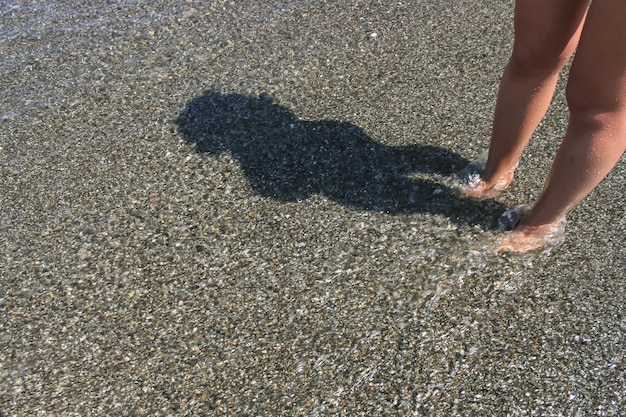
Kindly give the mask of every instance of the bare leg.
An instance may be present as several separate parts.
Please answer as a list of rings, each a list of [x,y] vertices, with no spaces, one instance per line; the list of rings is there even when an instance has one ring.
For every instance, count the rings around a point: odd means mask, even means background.
[[[581,37],[579,47],[573,62],[567,88],[567,96],[570,113],[568,129],[558,152],[542,194],[517,228],[500,243],[499,249],[523,252],[547,245],[569,211],[592,191],[612,169],[626,149],[626,24],[626,10],[623,0],[599,0],[592,2]]]
[[[570,57],[577,45],[589,0],[521,0],[515,4],[515,38],[512,55],[503,75],[496,105],[488,158],[481,176],[481,181],[469,185],[461,190],[461,196],[480,199],[490,197],[507,187],[513,179],[514,172],[523,151],[534,131],[544,116],[552,99],[560,71]]]

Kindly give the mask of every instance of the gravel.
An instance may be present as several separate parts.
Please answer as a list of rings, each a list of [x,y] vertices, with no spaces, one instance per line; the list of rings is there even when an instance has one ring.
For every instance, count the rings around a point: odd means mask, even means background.
[[[512,42],[512,1],[405,2],[300,0],[280,1],[176,1],[60,2],[38,0],[29,2],[7,1],[0,12],[0,251],[0,416],[487,416],[622,416],[626,414],[625,207],[622,198],[626,168],[623,158],[606,180],[570,214],[564,243],[550,251],[525,255],[496,255],[490,250],[499,233],[494,223],[505,208],[536,199],[568,118],[561,85],[552,107],[523,158],[515,186],[493,202],[473,203],[455,198],[453,174],[487,146],[496,91]]]

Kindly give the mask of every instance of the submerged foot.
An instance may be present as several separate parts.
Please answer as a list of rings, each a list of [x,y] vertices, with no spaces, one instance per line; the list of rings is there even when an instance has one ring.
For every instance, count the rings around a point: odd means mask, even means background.
[[[482,200],[494,197],[502,191],[509,187],[513,180],[514,174],[514,168],[493,180],[488,182],[483,179],[482,175],[484,171],[488,153],[487,149],[475,160],[471,162],[467,167],[460,171],[454,175],[462,182],[458,187],[458,193],[460,198]]]
[[[539,226],[520,225],[514,226],[515,228],[499,240],[496,248],[496,252],[511,252],[524,253],[557,245],[563,240],[565,231],[565,219],[553,223]]]
[[[505,231],[510,231],[514,229],[518,226],[520,222],[530,210],[531,206],[527,204],[521,204],[511,209],[507,209],[500,217],[498,220],[498,226],[500,230]]]
[[[494,182],[488,183],[479,177],[473,181],[460,185],[458,189],[460,198],[482,200],[493,198],[509,187],[513,179],[513,172],[504,176],[498,177]]]

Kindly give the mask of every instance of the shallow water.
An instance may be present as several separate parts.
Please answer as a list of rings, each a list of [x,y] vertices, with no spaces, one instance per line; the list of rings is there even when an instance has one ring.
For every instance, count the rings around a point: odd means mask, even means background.
[[[12,107],[4,110],[4,117],[29,107],[63,104],[73,103],[77,97],[89,84],[106,77],[123,76],[123,66],[129,67],[157,52],[163,39],[172,23],[181,13],[181,9],[192,8],[187,2],[177,1],[158,4],[142,1],[124,0],[107,3],[88,1],[68,2],[49,1],[5,2],[2,6],[0,33],[0,76],[18,79],[20,72],[42,72],[38,83],[11,89],[12,95],[21,94],[21,99],[12,99]],[[69,71],[63,71],[64,61]]]
[[[622,190],[623,168],[574,220],[565,244],[551,254],[497,255],[490,250],[499,234],[493,224],[505,206],[530,201],[541,180],[537,170],[522,170],[521,182],[494,202],[476,205],[453,198],[453,173],[459,163],[480,153],[506,52],[511,4],[493,1],[477,7],[476,2],[260,1],[2,2],[0,21],[0,207],[0,414],[119,415],[501,415],[591,415],[599,404],[614,415],[623,414],[623,287],[624,222],[614,190]],[[549,153],[532,150],[538,162],[548,163]]]

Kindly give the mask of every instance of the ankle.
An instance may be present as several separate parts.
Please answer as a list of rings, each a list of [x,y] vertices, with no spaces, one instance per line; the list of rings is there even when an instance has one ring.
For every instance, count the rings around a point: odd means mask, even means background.
[[[503,171],[491,172],[486,168],[484,172],[481,176],[482,181],[485,185],[486,188],[492,189],[503,190],[509,187],[509,186],[513,181],[516,167],[514,167]]]
[[[560,225],[564,224],[566,219],[565,215],[561,215],[550,213],[546,213],[538,207],[535,204],[520,221],[518,225],[526,228],[541,229],[560,227]]]

